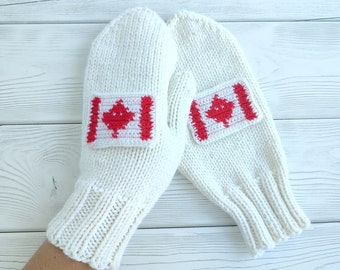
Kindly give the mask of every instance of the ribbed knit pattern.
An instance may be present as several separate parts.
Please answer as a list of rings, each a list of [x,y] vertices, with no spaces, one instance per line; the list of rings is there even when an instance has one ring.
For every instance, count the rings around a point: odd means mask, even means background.
[[[118,269],[122,255],[132,235],[142,220],[168,186],[180,162],[184,149],[188,114],[195,88],[191,73],[183,73],[172,76],[177,58],[175,44],[165,23],[152,11],[142,8],[136,8],[128,11],[105,27],[93,43],[88,60],[84,85],[83,103],[82,148],[80,166],[81,174],[75,185],[75,189],[63,208],[49,224],[47,234],[49,241],[63,250],[65,254],[75,260],[90,264],[94,269]],[[138,140],[142,141],[154,140],[152,144],[138,144]],[[125,121],[117,120],[121,115],[126,115]],[[146,117],[136,117],[140,106],[139,114]],[[122,112],[126,114],[118,114],[114,111]]]
[[[285,155],[268,107],[259,87],[238,44],[234,38],[225,28],[208,18],[189,12],[184,11],[175,15],[168,25],[173,33],[176,42],[179,57],[178,68],[192,71],[196,80],[198,95],[192,107],[190,128],[192,132],[188,131],[188,142],[179,170],[206,196],[234,218],[240,229],[251,254],[255,256],[262,254],[265,249],[272,248],[278,242],[286,239],[290,236],[299,233],[309,225],[309,221],[294,199],[288,180],[288,174]],[[211,99],[210,110],[204,111],[210,103],[206,104]],[[218,110],[224,110],[227,115],[221,115]],[[247,109],[240,111],[241,106]],[[239,116],[239,121],[233,118]],[[218,93],[215,97],[212,93]]]

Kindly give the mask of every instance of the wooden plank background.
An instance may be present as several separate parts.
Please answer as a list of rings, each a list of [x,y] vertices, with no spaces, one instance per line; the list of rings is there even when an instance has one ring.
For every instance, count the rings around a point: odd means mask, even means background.
[[[43,23],[50,22],[56,23],[75,22],[101,22],[110,20],[128,8],[139,6],[145,6],[152,9],[161,15],[164,19],[168,19],[172,14],[181,9],[185,9],[204,14],[219,21],[286,21],[307,20],[309,21],[340,20],[339,7],[339,2],[336,0],[326,0],[322,1],[312,0],[278,0],[274,1],[268,0],[233,0],[223,1],[189,0],[158,1],[146,0],[117,0],[113,1],[107,0],[98,0],[96,1],[86,0],[2,0],[0,6],[0,22],[10,23],[33,22]]]
[[[339,269],[340,224],[317,224],[306,231],[298,238],[289,239],[290,244],[282,243],[265,255],[265,258],[255,259],[250,258],[237,227],[180,228],[164,229],[140,229],[133,237],[122,260],[121,270],[146,270],[201,269],[227,270],[242,269],[259,269],[263,270],[282,269],[288,270],[305,269]],[[14,233],[0,235],[0,269],[21,269],[22,266],[43,241],[45,237],[44,233]]]
[[[288,157],[291,184],[299,202],[313,222],[311,228],[298,237],[293,238],[255,260],[250,258],[239,232],[232,219],[202,196],[187,180],[177,172],[171,185],[144,221],[132,240],[124,257],[122,269],[223,269],[340,269],[340,43],[340,5],[338,1],[280,1],[259,0],[197,1],[110,1],[56,0],[30,1],[22,0],[8,1],[0,0],[0,270],[20,269],[43,240],[47,223],[62,205],[70,193],[78,173],[80,133],[82,84],[87,55],[92,41],[106,23],[128,8],[135,6],[149,6],[167,20],[178,9],[188,9],[211,17],[223,23],[238,39],[258,79],[270,106]]]
[[[3,56],[0,63],[0,90],[2,94],[0,101],[0,123],[6,124],[47,123],[76,123],[80,122],[82,82],[87,56],[92,40],[104,26],[103,24],[40,24],[36,25],[0,25],[0,50]],[[237,38],[243,48],[268,100],[275,119],[325,118],[335,118],[340,117],[340,97],[339,93],[340,81],[340,30],[340,23],[319,22],[307,23],[272,23],[224,23]]]
[[[0,212],[3,217],[0,221],[0,231],[40,231],[45,229],[48,222],[56,213],[71,192],[78,172],[80,125],[76,124],[56,125],[8,125],[0,127],[0,147],[1,151],[0,168],[0,178],[4,187],[0,192]],[[340,144],[340,119],[336,120],[278,120],[276,124],[282,137],[284,146],[287,153],[290,170],[290,179],[298,200],[314,222],[340,221],[340,166],[334,156],[339,154]],[[142,228],[173,227],[218,226],[235,224],[225,213],[205,199],[185,178],[178,173],[171,185],[142,224]]]

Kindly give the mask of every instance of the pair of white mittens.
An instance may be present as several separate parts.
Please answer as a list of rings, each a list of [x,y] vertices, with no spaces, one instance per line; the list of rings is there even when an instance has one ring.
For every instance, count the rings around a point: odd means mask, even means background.
[[[237,43],[228,31],[210,19],[188,12],[180,12],[166,25],[156,13],[144,8],[137,8],[128,11],[105,27],[94,42],[89,57],[85,76],[80,174],[73,193],[63,208],[48,226],[47,235],[50,242],[63,250],[65,254],[76,260],[90,264],[94,269],[118,269],[122,255],[135,230],[168,186],[177,168],[206,196],[235,219],[252,254],[257,255],[308,226],[309,221],[295,201],[289,185],[285,157],[267,105],[242,53]]]

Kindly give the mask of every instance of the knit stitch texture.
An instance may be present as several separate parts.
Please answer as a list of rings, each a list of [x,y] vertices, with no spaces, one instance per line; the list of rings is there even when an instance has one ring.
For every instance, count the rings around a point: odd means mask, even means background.
[[[191,70],[196,80],[198,94],[192,103],[185,152],[179,170],[205,195],[213,202],[231,215],[237,223],[252,255],[256,256],[262,254],[265,250],[273,247],[279,241],[286,240],[289,236],[299,233],[309,225],[309,221],[294,199],[288,180],[288,174],[285,155],[268,107],[258,85],[238,44],[232,35],[223,27],[212,20],[200,15],[184,11],[176,14],[168,24],[176,41],[179,58],[177,68]]]
[[[165,23],[153,12],[144,8],[137,8],[128,11],[107,25],[93,43],[88,60],[84,84],[83,105],[82,148],[80,164],[80,176],[76,183],[74,191],[62,209],[48,226],[47,235],[50,242],[63,250],[65,254],[75,260],[90,264],[95,269],[118,269],[124,251],[131,237],[139,224],[168,186],[180,162],[185,147],[186,126],[191,102],[194,95],[195,87],[192,75],[188,72],[173,74],[177,57],[175,44]]]

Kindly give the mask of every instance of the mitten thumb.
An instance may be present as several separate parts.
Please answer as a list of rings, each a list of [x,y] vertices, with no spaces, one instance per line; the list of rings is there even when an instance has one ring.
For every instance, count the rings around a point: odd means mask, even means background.
[[[181,72],[175,73],[172,77],[170,81],[168,99],[169,110],[168,121],[170,129],[177,134],[185,134],[185,130],[187,127],[189,113],[191,104],[193,99],[196,92],[196,84],[192,72],[187,71],[185,72]]]

